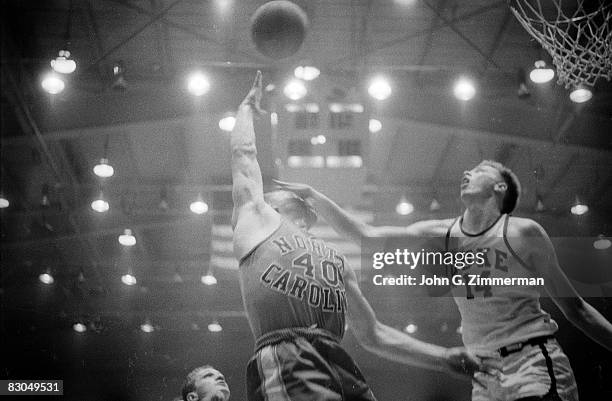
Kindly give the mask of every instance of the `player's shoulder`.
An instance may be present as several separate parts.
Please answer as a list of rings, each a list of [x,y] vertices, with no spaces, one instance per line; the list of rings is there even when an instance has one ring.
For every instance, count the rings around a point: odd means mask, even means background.
[[[530,237],[541,236],[546,233],[543,227],[539,223],[532,219],[528,218],[509,216],[507,232],[507,236],[528,236]]]

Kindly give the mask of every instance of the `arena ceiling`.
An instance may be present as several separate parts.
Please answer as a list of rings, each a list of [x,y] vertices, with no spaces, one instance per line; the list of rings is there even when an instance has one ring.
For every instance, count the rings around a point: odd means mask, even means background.
[[[11,207],[2,210],[2,297],[9,325],[30,334],[50,330],[60,338],[75,320],[83,320],[103,334],[131,330],[148,318],[167,336],[188,332],[194,337],[185,349],[168,351],[146,360],[166,373],[197,363],[192,351],[205,340],[207,357],[223,359],[215,347],[240,344],[248,336],[231,249],[228,135],[217,128],[218,118],[238,105],[257,69],[264,71],[264,80],[280,88],[295,66],[306,61],[322,69],[316,98],[351,97],[365,104],[367,113],[380,119],[385,129],[370,138],[364,158],[366,181],[354,201],[344,203],[375,223],[406,224],[417,219],[458,215],[457,186],[461,172],[484,158],[495,158],[516,170],[526,190],[519,214],[535,217],[556,235],[595,235],[612,232],[612,139],[612,84],[598,81],[592,101],[578,106],[569,101],[567,91],[553,82],[541,88],[529,83],[530,97],[517,97],[519,70],[528,70],[543,53],[513,17],[505,1],[478,0],[348,1],[296,1],[307,13],[311,24],[301,51],[286,60],[272,61],[257,53],[249,37],[250,15],[265,1],[133,0],[11,1],[2,2],[2,192],[11,199]],[[49,62],[66,43],[78,65],[62,93],[51,97],[40,88],[40,76],[49,69]],[[459,324],[454,309],[444,309],[446,299],[412,306],[411,315],[414,320],[437,314],[429,329],[435,331],[441,323]],[[265,125],[258,132],[259,155],[266,181],[277,175],[272,139]],[[393,97],[380,104],[367,99],[366,82],[379,72],[391,78]],[[185,89],[186,74],[197,67],[211,76],[211,92],[196,101]],[[472,76],[478,83],[478,95],[466,106],[452,97],[452,84],[459,75]],[[91,169],[102,156],[105,145],[116,176],[100,182]],[[359,250],[320,224],[315,232],[340,244],[358,264]],[[401,194],[408,194],[417,211],[399,219],[393,210]],[[215,318],[225,325],[229,340],[212,339],[203,327]],[[101,188],[111,204],[110,211],[100,216],[88,207]],[[578,219],[567,212],[577,196],[590,205],[591,213]],[[201,193],[211,209],[203,216],[193,215],[187,206]],[[128,252],[117,243],[117,236],[130,227],[138,243]],[[91,362],[107,373],[120,357],[99,354]],[[48,270],[56,277],[53,290],[37,282],[38,274]],[[121,61],[126,85],[117,86],[111,69]],[[138,278],[138,285],[128,289],[119,278],[129,270]],[[219,285],[206,287],[199,280],[212,267]],[[440,338],[448,343],[456,341],[454,328]],[[394,320],[399,304],[388,307],[388,319]],[[536,214],[537,196],[544,202],[546,210]],[[434,197],[442,205],[438,211],[428,210]],[[242,363],[241,357],[232,357],[229,365]]]

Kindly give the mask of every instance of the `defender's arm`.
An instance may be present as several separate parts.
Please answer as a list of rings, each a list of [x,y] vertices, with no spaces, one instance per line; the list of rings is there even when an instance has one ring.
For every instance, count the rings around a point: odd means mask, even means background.
[[[543,228],[534,221],[526,220],[521,229],[524,236],[529,237],[530,255],[530,263],[540,275],[544,278],[546,291],[568,320],[592,339],[607,349],[612,351],[612,324],[605,319],[598,311],[580,297],[560,267],[552,242]]]

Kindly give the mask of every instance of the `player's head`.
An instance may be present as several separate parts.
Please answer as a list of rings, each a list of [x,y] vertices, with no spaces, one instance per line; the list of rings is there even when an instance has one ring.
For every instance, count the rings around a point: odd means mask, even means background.
[[[482,199],[490,197],[495,197],[501,213],[503,214],[512,212],[518,204],[521,191],[520,183],[516,175],[508,168],[498,162],[488,160],[484,160],[472,169],[463,173],[461,184],[461,198],[465,202],[471,199],[478,198]]]
[[[315,224],[317,219],[317,216],[313,209],[301,198],[292,192],[284,190],[277,190],[266,193],[264,196],[265,201],[284,217],[295,224],[302,229],[307,230]]]
[[[182,397],[183,401],[228,401],[230,398],[230,391],[228,386],[222,373],[209,365],[205,365],[196,368],[188,374],[182,388]]]

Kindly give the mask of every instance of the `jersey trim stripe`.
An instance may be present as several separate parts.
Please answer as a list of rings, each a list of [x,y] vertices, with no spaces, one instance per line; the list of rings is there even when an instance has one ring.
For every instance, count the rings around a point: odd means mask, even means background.
[[[507,238],[508,222],[509,224],[510,215],[506,215],[506,218],[504,222],[503,231],[503,236],[504,242],[510,252],[515,259],[527,270],[531,272],[535,272],[535,269],[531,267],[520,258],[520,257],[514,250],[511,246]]]

